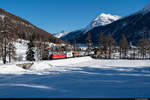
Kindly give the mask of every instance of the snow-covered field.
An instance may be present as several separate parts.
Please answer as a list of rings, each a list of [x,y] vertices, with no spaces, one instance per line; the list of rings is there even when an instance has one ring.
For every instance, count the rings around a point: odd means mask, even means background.
[[[139,97],[146,98],[150,98],[150,61],[148,60],[99,60],[93,59],[89,57],[81,57],[75,58],[56,60],[46,61],[35,62],[33,66],[29,70],[25,70],[15,65],[17,62],[5,65],[0,64],[0,97],[36,97],[43,98],[47,97],[64,98],[62,97],[68,98],[73,97],[77,98],[84,97],[82,98],[88,97],[97,98],[95,97],[104,98],[128,98],[128,97],[132,98]],[[19,63],[23,62],[18,62]]]

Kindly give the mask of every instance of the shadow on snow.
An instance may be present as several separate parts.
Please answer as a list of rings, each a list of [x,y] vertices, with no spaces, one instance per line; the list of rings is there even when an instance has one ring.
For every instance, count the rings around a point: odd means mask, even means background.
[[[116,97],[114,98],[127,97],[125,98],[132,97],[142,97],[149,98],[150,86],[149,88],[150,82],[150,68],[148,67],[138,68],[128,67],[113,67],[112,65],[112,68],[100,68],[84,67],[80,69],[82,70],[73,70],[69,72],[64,72],[59,74],[37,75],[33,74],[15,75],[0,75],[0,97],[53,97],[59,98],[66,97],[98,97],[102,98],[104,97],[111,98]]]

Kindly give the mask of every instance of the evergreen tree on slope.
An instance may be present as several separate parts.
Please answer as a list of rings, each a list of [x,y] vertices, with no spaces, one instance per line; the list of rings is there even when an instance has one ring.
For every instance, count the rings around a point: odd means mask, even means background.
[[[28,49],[26,53],[27,57],[26,55],[26,60],[31,61],[35,61],[34,57],[34,53],[35,53],[33,49],[34,45],[33,46],[33,41],[31,39],[30,42],[26,45],[28,45]]]

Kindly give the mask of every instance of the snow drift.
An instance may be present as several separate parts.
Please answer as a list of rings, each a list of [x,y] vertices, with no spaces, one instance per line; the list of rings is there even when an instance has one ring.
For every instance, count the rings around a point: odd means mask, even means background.
[[[26,70],[16,66],[16,64],[24,63],[28,61],[19,62],[3,65],[0,66],[0,74],[36,74],[40,75],[49,74],[56,74],[66,72],[71,72],[73,70],[80,70],[85,67],[98,68],[109,68],[124,67],[132,67],[139,68],[146,67],[150,67],[150,63],[149,60],[140,60],[142,61],[136,60],[99,60],[93,59],[90,57],[80,57],[76,58],[71,58],[67,59],[53,60],[42,61],[34,62],[34,65],[28,70]]]

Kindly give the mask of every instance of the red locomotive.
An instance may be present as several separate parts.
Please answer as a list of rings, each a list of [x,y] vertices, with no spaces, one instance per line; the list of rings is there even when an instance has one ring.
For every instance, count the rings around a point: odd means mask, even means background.
[[[66,54],[51,54],[50,59],[59,59],[66,58]]]

